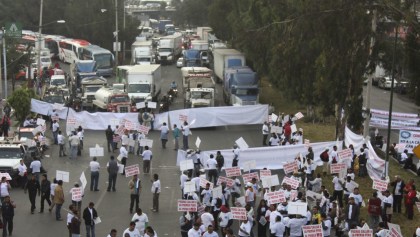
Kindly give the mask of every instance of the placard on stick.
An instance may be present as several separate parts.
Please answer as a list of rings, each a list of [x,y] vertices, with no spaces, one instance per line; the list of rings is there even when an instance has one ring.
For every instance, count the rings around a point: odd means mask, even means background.
[[[78,188],[72,188],[72,200],[78,200],[82,199],[82,188],[80,187]]]
[[[290,202],[288,205],[288,214],[295,214],[303,216],[306,216],[307,210],[307,203],[297,202]]]
[[[373,179],[373,183],[372,188],[375,190],[382,191],[380,192],[386,191],[388,186],[388,182],[384,181],[385,180]]]
[[[349,148],[342,150],[338,152],[337,151],[337,155],[338,155],[340,159],[344,159],[349,158],[351,159],[353,155],[352,152],[353,151]]]
[[[242,176],[245,183],[250,182],[251,182],[254,177],[258,182],[259,180],[258,172],[253,172],[251,173],[243,174]]]
[[[222,183],[226,183],[227,188],[228,187],[232,187],[233,186],[235,181],[233,179],[229,179],[229,178],[223,176],[219,176],[217,180],[217,185],[221,185]]]
[[[199,149],[201,142],[201,140],[198,136],[195,143],[195,144],[198,150],[198,147]]]
[[[93,147],[89,148],[89,156],[92,157],[103,157],[104,155],[104,148],[99,146],[97,143],[95,147]]]
[[[182,171],[194,169],[194,165],[193,160],[189,159],[187,160],[180,161],[180,170]]]
[[[279,183],[279,179],[277,175],[270,175],[272,176],[261,177],[261,181],[262,181],[263,188],[269,188],[273,186],[277,186],[281,183]]]
[[[145,147],[143,146],[148,146],[150,148],[154,147],[153,146],[153,140],[149,139],[141,139],[140,142],[140,146]]]
[[[316,224],[318,225],[306,225],[302,226],[303,236],[306,237],[322,237],[323,235],[322,225],[320,224]]]
[[[247,213],[245,208],[243,207],[231,207],[231,211],[233,218],[233,219],[240,220],[246,220],[247,218]]]
[[[285,176],[282,182],[282,184],[285,183],[291,186],[292,189],[297,189],[299,186],[299,181],[296,180],[288,177],[286,176]]]
[[[260,178],[263,179],[261,178],[265,177],[271,176],[271,170],[267,170],[269,169],[265,170],[260,170]]]
[[[268,205],[281,203],[286,202],[286,199],[283,191],[274,191],[276,192],[271,192],[267,193]]]
[[[335,164],[330,164],[330,170],[331,174],[341,173],[340,172],[340,171],[347,168],[347,165],[344,163],[333,163]]]
[[[62,180],[63,182],[67,182],[68,184],[69,180],[69,172],[65,171],[56,170],[56,180],[59,181],[57,180]]]
[[[188,193],[195,192],[196,190],[196,186],[194,182],[190,181],[189,182],[185,182],[184,185],[184,193]]]
[[[232,167],[230,168],[225,168],[226,176],[229,177],[241,176],[241,171],[239,167]]]
[[[178,211],[181,212],[197,212],[197,201],[195,200],[178,200]]]
[[[87,180],[85,175],[83,171],[80,177],[80,179],[82,186],[83,190],[84,190],[87,184]]]
[[[297,167],[297,162],[295,161],[291,161],[293,162],[289,162],[283,165],[283,169],[285,173],[285,174],[292,173],[295,171],[293,170],[297,170],[298,166]]]
[[[254,169],[256,169],[256,162],[255,160],[251,160],[251,161],[244,162],[242,166],[243,167],[243,171],[245,172],[249,172]]]
[[[138,175],[140,173],[139,170],[139,165],[137,164],[133,164],[135,165],[126,166],[125,169],[125,173],[126,177],[135,176],[133,175]]]
[[[249,148],[249,147],[245,140],[241,137],[240,138],[235,141],[235,142],[238,146],[240,149],[245,149]]]

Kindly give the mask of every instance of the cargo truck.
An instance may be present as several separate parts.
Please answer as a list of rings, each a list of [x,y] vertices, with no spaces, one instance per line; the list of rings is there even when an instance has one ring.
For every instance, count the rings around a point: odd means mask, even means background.
[[[182,35],[178,33],[176,33],[173,35],[167,36],[160,38],[159,42],[159,46],[158,55],[157,61],[162,64],[171,64],[175,62],[180,55],[181,54],[182,40]]]
[[[245,66],[246,62],[244,54],[234,49],[215,49],[214,51],[213,49],[213,54],[214,72],[219,82],[222,82],[224,78],[226,68],[238,67]]]
[[[132,59],[131,63],[133,64],[148,65],[154,63],[153,49],[152,45],[152,41],[136,41],[132,44],[131,49]]]
[[[208,66],[209,64],[209,59],[208,55],[209,45],[208,41],[202,40],[194,40],[192,41],[191,42],[191,46],[190,48],[194,50],[198,50],[199,52],[200,66]]]
[[[200,38],[202,40],[208,41],[208,34],[213,31],[211,27],[197,27],[197,34]]]
[[[183,86],[185,93],[184,107],[194,108],[203,107],[210,107],[214,106],[215,96],[215,83],[212,77],[212,71],[205,67],[184,67],[181,69],[183,80]]]
[[[127,93],[119,90],[115,90],[112,88],[103,87],[95,92],[95,99],[93,100],[93,104],[94,110],[99,111],[104,111],[118,113],[122,113],[135,112],[137,111],[136,107],[131,105],[130,99]]]
[[[161,69],[160,65],[156,64],[152,64],[150,65],[135,65],[119,66],[117,69],[117,82],[125,84],[125,87],[132,102],[135,106],[136,103],[148,101],[157,101],[158,96],[161,92]]]
[[[223,85],[223,95],[225,103],[229,105],[241,106],[244,105],[254,105],[258,104],[259,98],[258,79],[257,74],[250,68],[246,66],[242,67],[233,67],[225,69],[225,75]]]
[[[95,93],[101,88],[107,85],[107,81],[104,77],[100,77],[96,76],[95,77],[91,77],[83,78],[81,81],[81,90],[82,107],[84,108],[88,108],[93,109],[93,100],[95,100]]]

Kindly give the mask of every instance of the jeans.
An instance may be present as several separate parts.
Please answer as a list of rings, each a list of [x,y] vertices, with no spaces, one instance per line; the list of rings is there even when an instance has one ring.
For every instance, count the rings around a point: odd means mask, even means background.
[[[78,150],[78,145],[72,145],[71,148],[71,159],[76,159]]]
[[[13,217],[7,217],[3,216],[3,237],[6,237],[7,236],[7,232],[9,232],[9,235],[11,235],[13,231]]]
[[[153,193],[153,209],[157,211],[159,210],[159,193]]]
[[[215,169],[209,169],[208,172],[208,176],[209,180],[207,181],[213,182],[212,180],[214,180],[214,185],[215,184],[217,184],[218,174],[217,170]]]
[[[33,212],[36,208],[36,204],[35,206],[36,200],[36,194],[38,193],[34,192],[36,193],[29,192],[29,198],[31,205],[31,212]]]
[[[53,133],[54,143],[54,144],[58,144],[57,136],[58,134],[58,130],[54,132],[51,133]]]
[[[60,156],[65,156],[66,155],[65,152],[64,148],[64,144],[59,144],[59,156],[62,157]]]
[[[188,145],[188,136],[183,135],[183,150],[187,150],[189,148]]]
[[[46,200],[50,207],[51,205],[50,194],[49,192],[47,193],[41,193],[41,203],[40,212],[43,212],[44,208],[44,204],[45,200]]]
[[[133,208],[135,202],[135,210],[136,212],[139,207],[139,194],[131,194],[130,197],[130,212],[133,211]]]
[[[111,190],[111,186],[112,186],[112,190],[115,191],[116,180],[117,178],[117,174],[109,174],[108,185],[108,189],[106,190],[110,191]]]
[[[56,204],[56,220],[62,219],[61,218],[61,210],[62,204]]]
[[[91,191],[96,190],[98,190],[98,185],[99,175],[99,171],[95,171],[91,172],[91,182],[90,189]]]
[[[108,153],[109,152],[113,151],[114,147],[114,145],[113,140],[107,140],[108,149]]]
[[[393,198],[394,198],[393,201],[393,212],[396,212],[401,213],[402,197],[402,195],[394,195]]]
[[[86,225],[86,237],[95,237],[95,225]]]
[[[162,144],[162,148],[166,148],[166,144],[168,140],[166,139],[161,139]]]

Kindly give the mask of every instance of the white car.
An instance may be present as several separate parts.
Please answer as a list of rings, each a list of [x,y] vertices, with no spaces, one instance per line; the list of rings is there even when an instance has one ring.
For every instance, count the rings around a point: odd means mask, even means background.
[[[42,68],[50,68],[50,67],[52,64],[51,58],[48,56],[41,56],[40,59],[41,64]]]
[[[384,77],[380,79],[378,83],[378,87],[384,89],[391,89],[391,84],[392,82],[391,77]],[[394,79],[394,89],[398,83],[398,81]]]
[[[176,63],[176,66],[179,68],[183,67],[183,58],[182,57],[178,59]]]
[[[53,75],[52,77],[51,75],[50,83],[50,87],[66,87],[66,82],[65,75]]]

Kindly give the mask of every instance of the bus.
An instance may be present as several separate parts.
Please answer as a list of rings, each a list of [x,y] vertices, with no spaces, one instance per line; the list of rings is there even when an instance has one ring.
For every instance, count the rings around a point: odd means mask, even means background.
[[[96,45],[89,45],[87,46],[79,49],[79,59],[84,60],[95,60],[97,65],[98,75],[99,76],[111,76],[113,73],[114,59],[114,55],[108,50],[100,47]]]
[[[80,59],[79,53],[81,49],[87,46],[91,45],[88,41],[79,39],[63,39],[58,42],[59,51],[59,59],[62,61],[66,63],[74,63]]]

